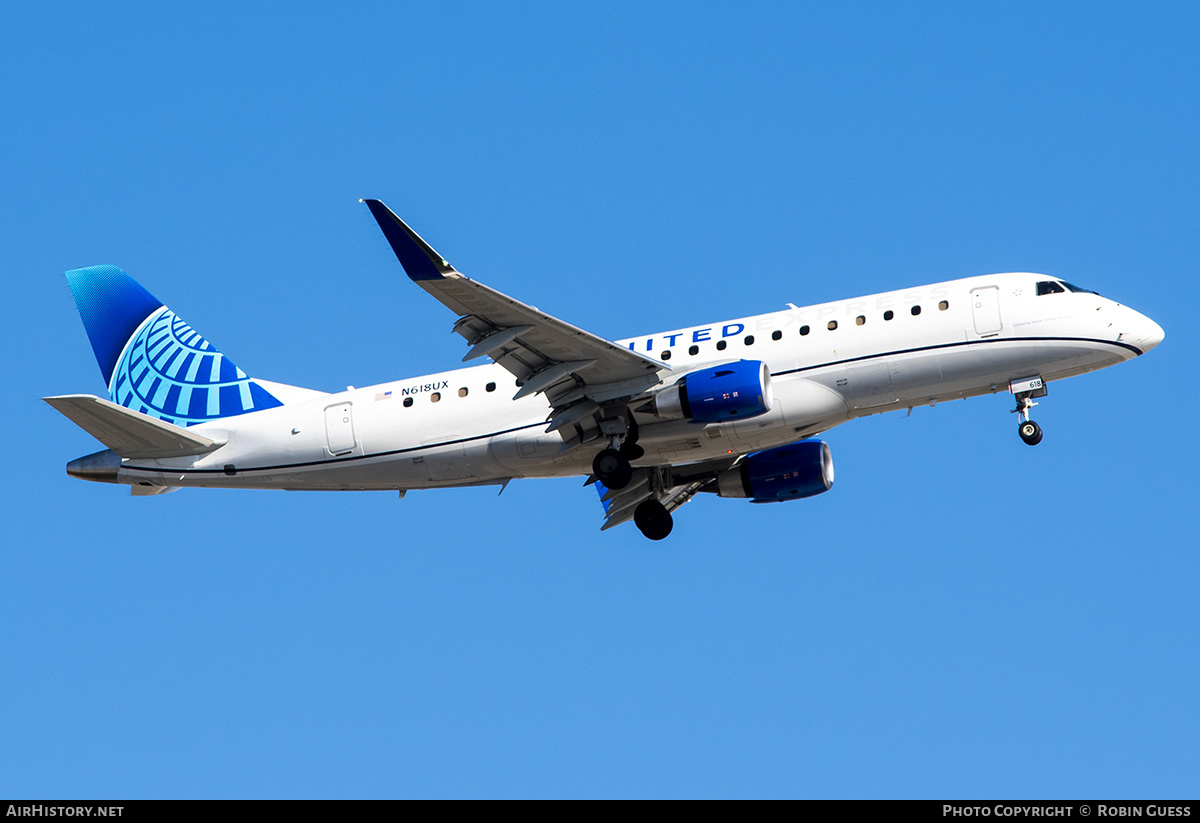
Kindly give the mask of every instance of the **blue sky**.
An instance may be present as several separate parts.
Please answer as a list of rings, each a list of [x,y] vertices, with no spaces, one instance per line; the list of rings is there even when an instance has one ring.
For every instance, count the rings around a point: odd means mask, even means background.
[[[313,4],[66,4],[6,9],[0,51],[0,216],[9,263],[5,429],[9,432],[0,573],[0,796],[96,797],[445,796],[1196,797],[1200,734],[1194,334],[1200,222],[1200,7],[1163,4],[405,4],[345,9]],[[254,376],[328,390],[442,370],[462,357],[451,314],[405,280],[359,197],[381,197],[463,272],[596,333],[615,338],[994,271],[1046,271],[1131,305],[1163,325],[1167,341],[1144,359],[1052,386],[1036,412],[1047,438],[1034,450],[1020,442],[1004,395],[857,421],[830,432],[838,485],[821,498],[769,507],[705,496],[680,510],[671,539],[652,545],[630,526],[600,534],[597,499],[576,480],[514,482],[500,498],[493,489],[347,495],[189,490],[153,499],[67,478],[64,463],[99,446],[38,398],[104,388],[61,272],[98,262],[121,265]]]

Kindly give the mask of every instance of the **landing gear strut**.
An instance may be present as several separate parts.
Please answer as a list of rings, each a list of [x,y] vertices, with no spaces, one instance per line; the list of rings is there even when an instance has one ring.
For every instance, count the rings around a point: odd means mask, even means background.
[[[1011,411],[1020,415],[1020,421],[1018,431],[1021,440],[1029,445],[1036,445],[1042,441],[1043,435],[1041,427],[1035,422],[1030,419],[1029,410],[1038,404],[1032,398],[1046,396],[1047,392],[1043,380],[1039,377],[1016,381],[1012,381],[1009,386],[1016,399],[1016,408]]]
[[[671,533],[673,526],[673,518],[662,503],[655,499],[647,499],[637,506],[634,513],[634,522],[646,538],[657,541],[663,539]]]
[[[644,449],[636,444],[637,436],[637,426],[631,415],[627,413],[604,418],[599,421],[602,434],[610,435],[610,445],[595,456],[592,463],[593,475],[608,489],[621,489],[628,485],[632,477],[633,470],[630,464],[644,455]]]

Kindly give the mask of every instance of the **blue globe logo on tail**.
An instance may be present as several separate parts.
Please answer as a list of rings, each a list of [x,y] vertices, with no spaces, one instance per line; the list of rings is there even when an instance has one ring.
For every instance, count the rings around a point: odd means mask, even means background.
[[[67,272],[67,278],[109,390],[110,400],[123,406],[176,425],[185,426],[279,406],[281,402],[253,380],[213,346],[205,338],[116,266],[96,266]]]
[[[168,308],[164,306],[151,315],[128,342],[121,356],[110,387],[110,398],[121,405],[178,425],[186,426],[281,405],[277,400]]]

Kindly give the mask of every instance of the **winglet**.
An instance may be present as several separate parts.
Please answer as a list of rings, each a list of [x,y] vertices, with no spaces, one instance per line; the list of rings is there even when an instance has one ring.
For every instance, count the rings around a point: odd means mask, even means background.
[[[366,203],[407,274],[413,281],[440,279],[446,274],[455,272],[454,268],[385,205],[381,201],[374,199],[366,199],[361,201]]]

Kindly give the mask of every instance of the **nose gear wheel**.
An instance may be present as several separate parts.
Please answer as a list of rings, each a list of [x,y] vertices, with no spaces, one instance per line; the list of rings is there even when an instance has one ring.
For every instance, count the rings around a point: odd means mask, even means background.
[[[1038,404],[1032,399],[1033,392],[1022,392],[1016,394],[1016,407],[1011,413],[1018,413],[1021,418],[1018,429],[1019,435],[1023,442],[1030,446],[1039,444],[1043,438],[1042,428],[1035,422],[1030,419],[1029,410]],[[1041,395],[1044,396],[1044,388]]]

